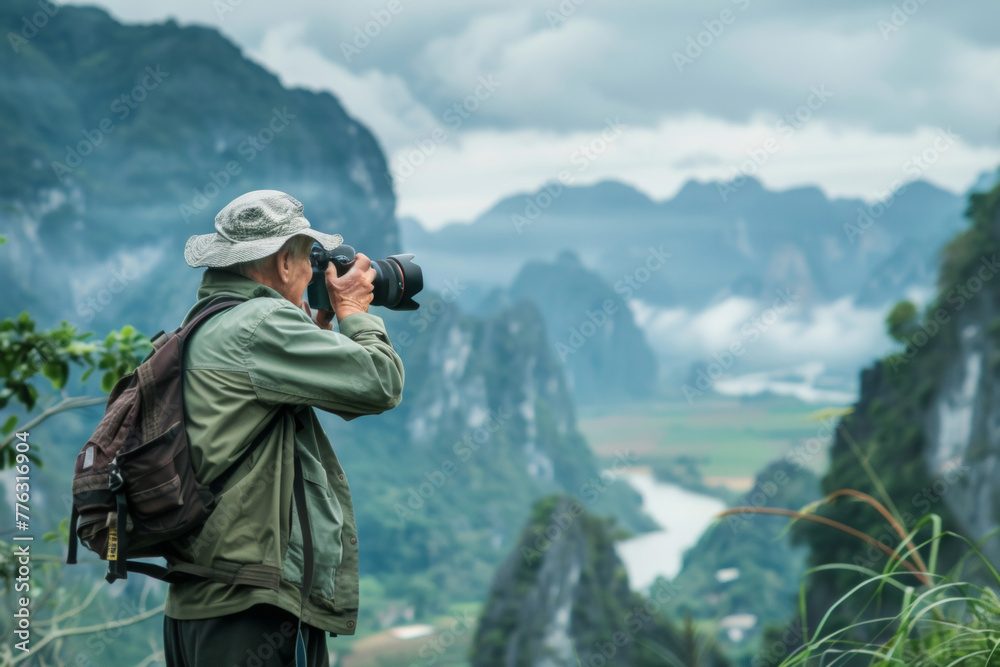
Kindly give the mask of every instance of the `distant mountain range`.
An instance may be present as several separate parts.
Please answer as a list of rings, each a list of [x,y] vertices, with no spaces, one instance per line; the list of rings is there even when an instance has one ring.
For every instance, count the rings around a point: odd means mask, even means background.
[[[570,250],[620,292],[656,305],[700,308],[733,294],[763,299],[789,284],[800,286],[808,302],[828,302],[849,295],[859,303],[881,305],[898,298],[910,287],[931,287],[939,248],[963,227],[964,198],[920,180],[906,185],[889,202],[868,204],[858,199],[830,199],[814,186],[772,192],[750,177],[741,185],[690,181],[672,198],[658,203],[628,185],[613,181],[574,187],[548,185],[536,191],[507,197],[469,224],[452,224],[430,233],[411,218],[400,221],[404,245],[436,268],[435,280],[460,279],[487,286],[512,282],[523,260],[550,260],[563,250]],[[671,258],[659,268],[647,272],[644,265],[661,250]]]
[[[553,332],[553,347],[569,339],[572,324],[584,322],[602,294],[630,307],[618,317],[624,326],[643,330],[631,345],[596,341],[589,350],[630,368],[649,367],[649,349],[655,350],[659,390],[680,397],[680,386],[705,369],[734,342],[752,342],[765,333],[768,339],[731,367],[716,388],[765,387],[806,397],[842,397],[853,392],[857,368],[883,352],[888,342],[878,321],[891,304],[906,297],[924,298],[933,291],[939,252],[945,242],[966,227],[964,197],[919,180],[904,185],[879,202],[827,197],[815,186],[772,192],[750,177],[741,183],[689,182],[672,198],[658,203],[627,184],[611,181],[573,188],[551,183],[536,191],[506,197],[469,224],[452,224],[430,232],[412,218],[400,220],[402,244],[432,268],[427,283],[434,286],[457,281],[463,284],[462,307],[485,313],[514,297],[535,300]],[[792,294],[795,307],[775,330],[751,332],[753,319],[778,299],[787,302]],[[566,362],[570,377],[579,376],[580,354]],[[574,386],[575,395],[584,402],[595,399],[592,391]],[[758,380],[776,372],[776,377],[803,376],[794,382]],[[730,375],[755,373],[753,382],[730,381]],[[570,270],[563,252],[579,259],[579,269]],[[609,375],[597,375],[604,388],[614,385]],[[791,331],[793,320],[801,332],[810,331],[814,337]],[[592,273],[597,280],[582,280],[581,271]],[[978,187],[988,186],[992,176],[985,174]]]

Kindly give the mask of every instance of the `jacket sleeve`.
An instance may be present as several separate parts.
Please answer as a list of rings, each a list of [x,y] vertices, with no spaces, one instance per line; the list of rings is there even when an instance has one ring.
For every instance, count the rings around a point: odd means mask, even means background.
[[[366,414],[377,414],[399,405],[404,381],[403,364],[392,347],[381,318],[369,313],[352,314],[339,322],[340,332],[319,329],[299,308],[284,305],[267,314],[252,333],[249,348],[249,374],[257,397],[261,402],[309,405],[349,419]]]

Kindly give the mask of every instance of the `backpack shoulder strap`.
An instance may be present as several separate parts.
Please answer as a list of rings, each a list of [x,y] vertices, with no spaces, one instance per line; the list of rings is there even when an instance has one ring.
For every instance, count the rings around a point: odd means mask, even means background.
[[[143,361],[147,361],[168,341],[174,337],[180,335],[179,341],[182,347],[185,340],[208,318],[217,313],[235,306],[248,299],[222,297],[222,301],[214,301],[200,311],[188,324],[169,332],[162,330],[152,336],[150,340],[153,349]]]
[[[222,311],[227,310],[247,300],[248,299],[226,298],[226,299],[211,303],[200,311],[185,325],[178,328],[169,334],[164,335],[160,346],[172,337],[180,337],[181,346],[185,340],[192,335],[203,322],[212,316]]]

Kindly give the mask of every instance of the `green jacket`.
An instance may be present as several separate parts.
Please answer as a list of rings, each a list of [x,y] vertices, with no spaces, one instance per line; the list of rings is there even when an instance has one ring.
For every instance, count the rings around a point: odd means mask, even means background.
[[[355,632],[358,607],[358,543],[352,503],[346,476],[315,414],[313,406],[348,419],[389,410],[400,402],[404,378],[402,363],[390,344],[381,318],[367,313],[352,314],[339,322],[340,333],[320,329],[303,312],[271,288],[224,269],[206,269],[197,295],[198,301],[185,318],[185,324],[208,303],[220,297],[235,296],[250,299],[205,321],[189,340],[185,351],[184,400],[186,421],[196,478],[209,483],[229,466],[283,405],[298,406],[298,419],[287,416],[225,483],[219,504],[200,531],[177,541],[178,559],[234,573],[236,586],[207,580],[170,585],[165,614],[174,619],[202,619],[238,612],[260,603],[272,604],[301,616],[305,622],[329,632],[348,635]],[[299,449],[314,547],[314,574],[310,600],[301,608],[302,540],[293,499],[293,445]]]

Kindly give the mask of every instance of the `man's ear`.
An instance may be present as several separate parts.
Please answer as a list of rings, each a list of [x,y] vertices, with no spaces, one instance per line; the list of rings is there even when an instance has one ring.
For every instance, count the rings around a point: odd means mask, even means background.
[[[276,271],[283,284],[287,284],[291,278],[293,270],[291,252],[286,248],[281,248],[275,255]]]

